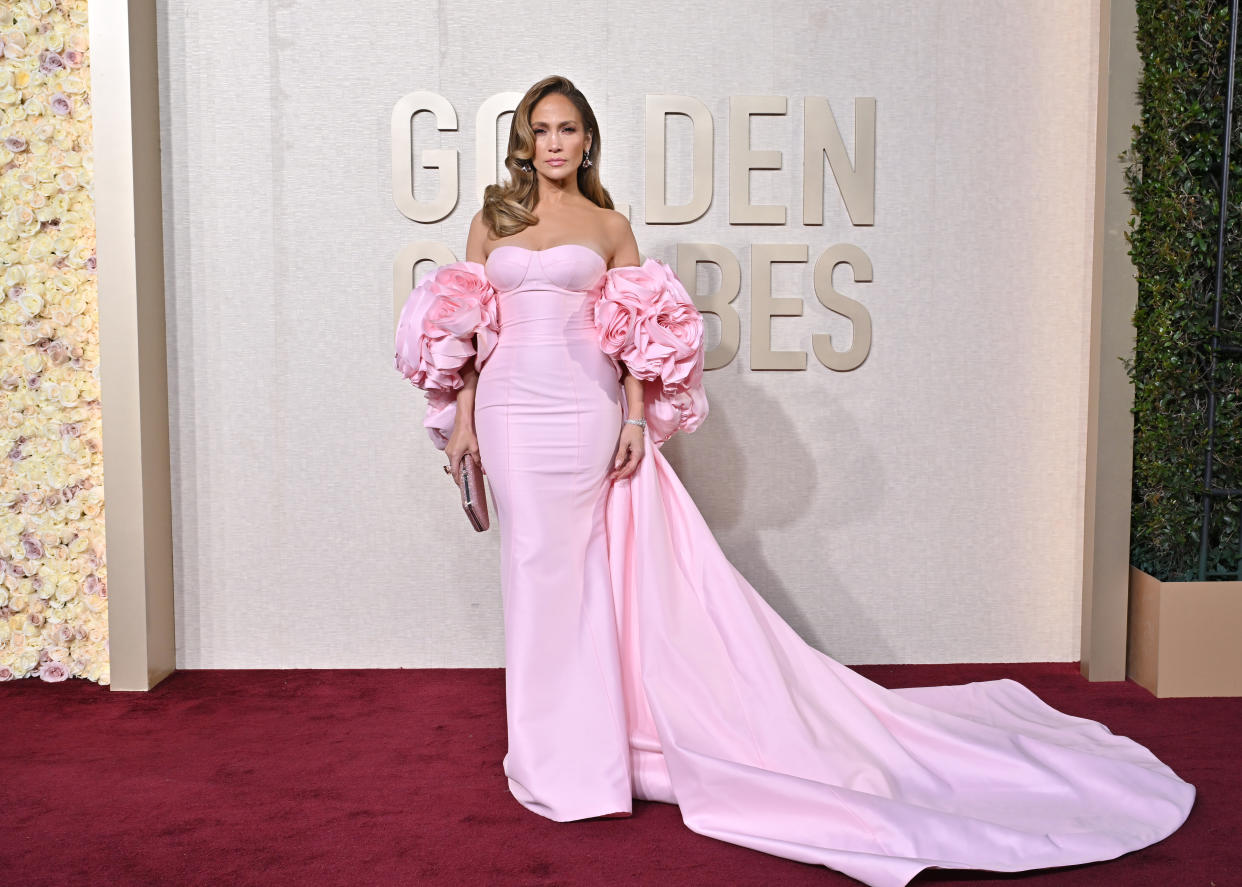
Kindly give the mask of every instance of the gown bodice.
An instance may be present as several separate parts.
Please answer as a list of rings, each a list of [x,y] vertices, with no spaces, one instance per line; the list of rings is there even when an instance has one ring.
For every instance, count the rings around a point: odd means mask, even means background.
[[[532,250],[513,245],[501,245],[492,250],[484,266],[488,279],[496,289],[499,328],[501,340],[594,337],[591,294],[602,280],[607,266],[605,259],[593,249],[582,244],[568,243],[541,250]]]

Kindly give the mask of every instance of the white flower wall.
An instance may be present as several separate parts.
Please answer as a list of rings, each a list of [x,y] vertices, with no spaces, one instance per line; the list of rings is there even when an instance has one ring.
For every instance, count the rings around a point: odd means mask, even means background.
[[[105,685],[109,682],[98,334],[87,3],[83,0],[25,0],[0,3],[0,426],[0,681],[30,676],[53,682],[77,675]]]

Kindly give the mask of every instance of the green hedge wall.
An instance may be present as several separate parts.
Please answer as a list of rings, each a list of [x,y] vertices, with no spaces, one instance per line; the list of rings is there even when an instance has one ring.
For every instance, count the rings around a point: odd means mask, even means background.
[[[1219,171],[1228,59],[1229,4],[1223,0],[1138,0],[1138,46],[1144,67],[1139,89],[1141,116],[1128,156],[1127,183],[1136,213],[1127,236],[1138,279],[1135,357],[1126,367],[1135,386],[1134,480],[1132,508],[1132,563],[1165,581],[1197,579],[1200,532],[1203,458],[1207,435],[1207,400],[1217,240]],[[1242,345],[1242,271],[1239,250],[1242,191],[1242,101],[1234,109],[1222,329],[1239,331],[1230,338]],[[1242,361],[1217,364],[1217,483],[1242,488]],[[1237,570],[1239,555],[1239,501],[1217,502],[1211,527],[1209,572]],[[1242,92],[1235,84],[1235,101]]]

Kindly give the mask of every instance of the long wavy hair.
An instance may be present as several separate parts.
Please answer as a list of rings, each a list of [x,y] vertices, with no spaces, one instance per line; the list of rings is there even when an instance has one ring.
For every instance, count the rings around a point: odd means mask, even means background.
[[[565,76],[551,75],[539,81],[529,88],[516,107],[512,120],[505,165],[510,174],[507,182],[487,186],[484,192],[482,212],[485,222],[497,238],[515,234],[538,221],[533,211],[538,198],[537,174],[533,168],[526,170],[520,164],[532,162],[535,151],[535,137],[531,123],[532,109],[547,95],[557,93],[564,95],[575,105],[582,119],[586,135],[590,134],[590,146],[587,152],[592,164],[589,168],[577,167],[578,185],[580,192],[597,205],[609,209],[615,208],[612,199],[600,180],[598,163],[601,149],[600,133],[593,110],[583,94]]]

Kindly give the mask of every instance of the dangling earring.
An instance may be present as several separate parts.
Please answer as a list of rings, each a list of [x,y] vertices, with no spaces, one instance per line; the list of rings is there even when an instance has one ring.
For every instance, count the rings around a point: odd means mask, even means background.
[[[590,168],[592,165],[588,152],[584,151],[583,159],[581,165],[582,168]]]
[[[527,172],[532,171],[533,168],[529,161],[522,160],[518,164],[519,168]]]

